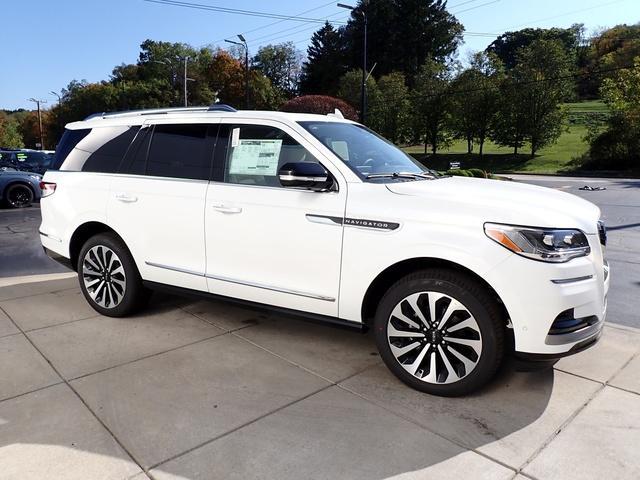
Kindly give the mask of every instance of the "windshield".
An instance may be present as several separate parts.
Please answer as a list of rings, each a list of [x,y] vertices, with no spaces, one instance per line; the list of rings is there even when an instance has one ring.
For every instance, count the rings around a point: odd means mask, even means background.
[[[382,178],[396,180],[409,178],[414,179],[423,179],[428,177],[422,176],[413,176],[427,173],[431,177],[436,176],[435,172],[427,169],[394,145],[365,127],[356,124],[337,122],[307,122],[298,122],[317,139],[330,149],[334,153],[362,179],[375,179],[379,180]],[[383,174],[389,174],[388,178]]]

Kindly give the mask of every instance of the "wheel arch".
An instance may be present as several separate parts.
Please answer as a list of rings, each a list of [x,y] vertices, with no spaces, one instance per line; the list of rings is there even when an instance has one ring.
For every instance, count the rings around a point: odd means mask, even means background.
[[[103,223],[98,221],[88,221],[78,226],[75,230],[70,239],[69,246],[69,257],[74,270],[76,270],[79,256],[82,247],[88,239],[100,233],[110,232],[116,235],[124,242],[122,238],[114,229]]]
[[[471,277],[485,287],[490,294],[496,299],[507,320],[509,315],[505,305],[499,295],[489,283],[474,271],[464,266],[449,260],[431,257],[418,257],[400,261],[388,267],[377,275],[377,276],[369,286],[364,296],[361,309],[361,316],[363,324],[367,326],[371,326],[379,300],[390,287],[397,281],[403,277],[421,270],[432,268],[444,268],[453,270],[464,273]]]

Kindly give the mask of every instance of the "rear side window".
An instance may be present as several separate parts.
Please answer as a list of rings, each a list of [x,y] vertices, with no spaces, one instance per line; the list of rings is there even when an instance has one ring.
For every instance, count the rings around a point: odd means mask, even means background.
[[[66,129],[56,148],[52,169],[60,169],[69,154],[81,140],[87,136],[91,131],[91,129],[84,129],[72,130]]]
[[[82,167],[82,171],[92,172],[113,173],[117,171],[119,166],[136,134],[140,128],[138,125],[133,127],[126,127],[126,130],[122,131],[122,127],[105,129],[99,130],[109,130],[103,137],[106,141],[89,156]]]
[[[114,126],[112,127],[98,127],[91,130],[81,139],[76,144],[74,149],[67,155],[61,170],[109,173],[116,172],[128,148],[140,127],[136,126]]]
[[[209,179],[212,157],[212,152],[208,147],[207,136],[208,124],[183,124],[165,125],[155,125],[147,161],[146,175],[153,176],[207,180]]]

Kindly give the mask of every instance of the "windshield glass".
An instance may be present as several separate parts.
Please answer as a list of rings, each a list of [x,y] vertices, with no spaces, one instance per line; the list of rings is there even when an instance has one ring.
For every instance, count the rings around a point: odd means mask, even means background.
[[[355,124],[336,122],[323,122],[298,122],[302,126],[334,153],[362,179],[373,178],[380,179],[379,174],[419,174],[426,173],[435,176],[435,172],[429,170],[394,145],[365,127]],[[406,180],[407,175],[399,177],[387,177],[393,179],[401,178]]]

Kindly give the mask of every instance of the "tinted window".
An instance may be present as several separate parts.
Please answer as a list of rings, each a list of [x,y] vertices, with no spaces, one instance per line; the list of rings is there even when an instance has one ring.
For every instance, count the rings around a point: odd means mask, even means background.
[[[60,169],[60,168],[69,154],[81,140],[87,136],[92,129],[86,129],[70,130],[66,129],[56,148],[55,156],[52,168],[55,169]]]
[[[152,128],[143,128],[140,129],[127,153],[119,171],[122,173],[134,174],[139,175],[144,175],[146,167],[146,163],[151,137]]]
[[[212,153],[207,154],[208,148],[207,136],[208,124],[177,124],[175,125],[158,125],[154,127],[153,137],[149,151],[146,170],[146,175],[155,176],[209,180]]]
[[[274,127],[251,125],[235,125],[230,127],[229,142],[225,172],[225,182],[234,183],[275,187],[281,186],[276,173],[283,164],[294,162],[318,162],[304,147],[283,131]]]
[[[91,154],[89,156],[82,167],[82,171],[93,172],[113,173],[117,171],[120,164],[132,141],[140,127],[136,126],[128,127],[123,132],[121,127],[105,129],[105,128],[96,129],[93,131],[103,133],[102,137],[107,140]],[[107,130],[110,132],[101,132]]]

